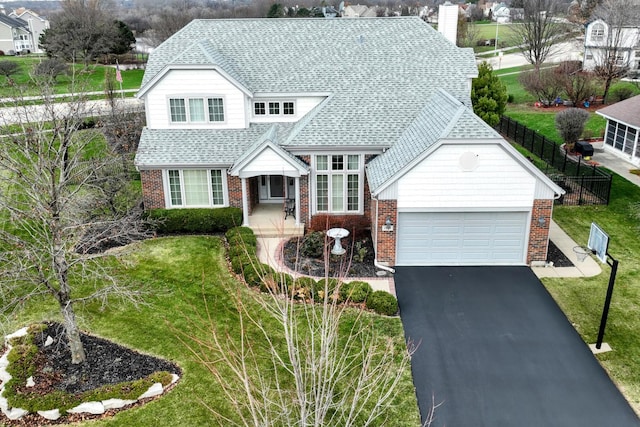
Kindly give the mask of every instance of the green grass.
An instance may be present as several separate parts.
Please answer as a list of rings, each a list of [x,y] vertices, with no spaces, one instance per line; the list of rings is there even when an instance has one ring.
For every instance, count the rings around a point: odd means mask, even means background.
[[[494,22],[489,23],[481,24],[470,24],[470,28],[478,31],[478,39],[496,39],[496,29],[498,33],[498,38],[499,42],[503,41],[507,42],[512,35],[511,28],[513,24],[497,24]]]
[[[73,81],[77,87],[81,87],[85,92],[92,92],[96,91],[100,92],[105,90],[105,71],[114,74],[114,68],[100,65],[91,65],[85,70],[82,64],[76,64],[71,67],[73,72],[68,75],[62,75],[58,77],[54,90],[59,94],[70,92],[70,85]],[[20,94],[27,96],[34,96],[39,94],[37,88],[30,81],[31,79],[30,74],[34,67],[41,61],[45,60],[45,57],[35,56],[20,56],[12,57],[9,56],[5,57],[1,57],[0,61],[12,61],[20,64],[20,71],[11,77],[17,85],[27,89]],[[123,79],[122,86],[123,89],[136,89],[140,87],[144,71],[140,69],[121,70]],[[13,93],[4,76],[0,76],[0,98],[11,97]],[[119,85],[116,81],[116,89],[119,89]]]
[[[614,173],[610,202],[609,206],[555,206],[553,214],[554,220],[580,245],[586,245],[591,222],[597,222],[610,236],[609,251],[620,263],[604,340],[611,345],[614,351],[596,356],[636,411],[640,412],[640,314],[640,244],[638,237],[640,220],[640,187]],[[611,268],[607,265],[602,265],[602,274],[591,278],[544,278],[542,281],[586,343],[592,343],[596,340]],[[506,115],[541,133],[550,139],[560,142],[560,138],[555,129],[555,112],[533,107],[517,81],[517,75],[501,77],[517,101],[508,105]],[[586,127],[586,134],[601,136],[605,130],[606,119],[592,113]],[[515,147],[524,154],[533,157],[521,147]]]
[[[96,334],[137,350],[176,362],[183,370],[183,378],[174,390],[159,399],[139,407],[123,411],[111,418],[87,423],[92,426],[191,426],[212,425],[213,419],[204,404],[228,414],[230,410],[212,375],[198,363],[172,330],[187,331],[192,330],[191,322],[198,321],[198,315],[205,316],[203,298],[206,298],[215,323],[226,326],[233,340],[238,336],[239,320],[228,291],[242,295],[253,291],[238,283],[228,270],[223,241],[218,237],[197,236],[153,239],[136,244],[133,251],[109,260],[120,273],[121,279],[128,283],[141,284],[151,293],[147,305],[137,309],[126,303],[113,302],[104,311],[95,303],[79,311],[83,327]],[[412,426],[419,424],[419,417],[410,373],[408,368],[401,385],[401,391],[390,414],[390,424]],[[37,299],[32,301],[12,323],[13,327],[44,318],[59,319],[57,307],[51,299]],[[365,314],[380,333],[404,346],[402,325],[399,318],[389,318]],[[272,321],[257,310],[253,309],[266,327],[271,328]],[[356,322],[356,310],[347,312],[346,324]],[[264,354],[262,369],[269,370],[268,356]],[[273,328],[272,337],[278,341],[279,331]],[[202,333],[194,332],[196,336],[203,337]],[[90,289],[81,289],[80,295]]]
[[[620,262],[619,268],[605,335],[605,341],[610,344],[614,351],[596,356],[638,412],[640,409],[640,305],[640,242],[638,238],[639,226],[639,218],[635,215],[639,212],[640,188],[614,173],[614,178],[610,204],[606,206],[557,206],[554,210],[554,219],[579,245],[586,245],[591,222],[597,222],[609,235],[609,253]],[[542,279],[544,283],[569,319],[586,342],[591,343],[596,341],[607,286],[611,270],[609,266],[602,265],[603,272],[598,276],[591,278]]]

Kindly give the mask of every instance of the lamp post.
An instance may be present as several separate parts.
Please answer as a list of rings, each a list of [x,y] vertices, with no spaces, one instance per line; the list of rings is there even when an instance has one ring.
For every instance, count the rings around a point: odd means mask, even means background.
[[[496,18],[496,33],[494,41],[494,57],[497,53],[498,38],[499,30],[499,20],[500,19]]]

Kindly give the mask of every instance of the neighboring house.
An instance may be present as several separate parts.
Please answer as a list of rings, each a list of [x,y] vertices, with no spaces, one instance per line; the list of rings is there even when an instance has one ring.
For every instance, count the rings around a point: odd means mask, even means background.
[[[28,23],[18,18],[14,18],[1,13],[0,14],[0,51],[3,51],[7,55],[12,55],[16,53],[27,52],[31,52],[33,49],[33,41],[31,33],[28,26]]]
[[[377,7],[375,6],[370,7],[365,5],[349,5],[343,8],[342,16],[347,18],[360,17],[377,17]]]
[[[630,71],[640,73],[640,22],[630,14],[630,21],[623,26],[619,27],[611,27],[603,19],[596,19],[586,24],[583,67],[586,70],[592,70],[597,66],[604,63],[607,59],[608,55],[615,55],[615,61],[622,67],[628,67]]]
[[[27,23],[28,28],[32,36],[32,52],[40,53],[44,51],[39,46],[40,35],[47,29],[49,28],[49,21],[30,10],[25,8],[18,8],[8,15],[14,18],[18,18]]]
[[[507,23],[511,21],[511,12],[510,8],[503,3],[498,3],[500,4],[495,4],[492,10],[492,19],[498,23]]]
[[[596,113],[607,119],[604,144],[605,149],[625,159],[640,167],[640,143],[639,139],[640,129],[640,95],[639,95],[598,110]]]
[[[456,47],[418,17],[326,19],[195,20],[155,49],[150,56],[138,97],[144,100],[147,124],[142,133],[135,163],[141,174],[145,208],[242,207],[244,225],[253,226],[262,204],[283,204],[289,198],[295,203],[295,221],[303,225],[324,215],[334,215],[336,220],[370,222],[378,265],[417,265],[476,264],[519,265],[545,260],[553,201],[564,192],[473,113],[470,100],[471,82],[478,75],[473,50]]]

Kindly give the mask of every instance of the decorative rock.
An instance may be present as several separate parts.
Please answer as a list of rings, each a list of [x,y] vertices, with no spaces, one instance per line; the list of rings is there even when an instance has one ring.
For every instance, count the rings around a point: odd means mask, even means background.
[[[4,383],[3,384],[10,380],[12,377],[6,370],[5,368],[0,368],[0,383]]]
[[[115,409],[119,409],[125,406],[130,405],[136,402],[136,400],[131,400],[115,399],[111,398],[113,399],[109,399],[102,401],[105,410]]]
[[[0,410],[4,411],[3,412],[8,410],[8,400],[0,395]]]
[[[171,384],[172,384],[176,383],[179,379],[180,377],[176,374],[171,374],[172,376]]]
[[[0,368],[5,368],[9,365],[8,356],[9,351],[6,351],[0,358]]]
[[[28,379],[27,377],[26,386],[27,387],[33,387],[35,386],[35,382],[32,376],[31,375]]]
[[[102,403],[93,401],[94,402],[85,402],[73,408],[68,410],[67,412],[72,413],[80,413],[84,412],[92,414],[102,414],[106,411]]]
[[[38,414],[44,418],[48,420],[57,420],[61,415],[59,409],[52,409],[54,410],[38,411],[37,412]]]
[[[28,413],[28,411],[24,409],[20,408],[12,408],[11,410],[3,411],[2,412],[11,420],[16,420],[21,418]]]
[[[47,347],[51,345],[54,341],[52,337],[50,336],[49,335],[45,341],[44,346],[45,347]]]
[[[7,341],[8,341],[13,338],[20,337],[27,335],[28,328],[26,327],[24,327],[20,329],[11,334],[10,334],[5,337]]]
[[[141,395],[138,399],[142,399],[157,396],[163,393],[163,387],[161,383],[154,383],[146,392]]]

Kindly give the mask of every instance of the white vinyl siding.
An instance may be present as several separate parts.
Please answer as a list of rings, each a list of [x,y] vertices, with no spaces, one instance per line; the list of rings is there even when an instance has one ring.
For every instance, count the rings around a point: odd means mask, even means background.
[[[231,128],[238,129],[247,127],[246,96],[238,87],[214,70],[171,70],[145,94],[145,106],[147,125],[150,129],[168,129],[177,126],[172,121],[169,99],[222,99],[224,108],[220,111],[216,111],[221,105],[209,105],[208,101],[204,104],[205,120],[201,122],[188,122],[188,128],[196,129],[213,128]],[[184,122],[179,126],[186,127]],[[224,115],[224,121],[219,120]],[[189,109],[187,104],[184,109]]]
[[[421,162],[417,164],[397,181],[397,201],[399,210],[418,210],[447,208],[453,210],[460,209],[523,208],[530,207],[536,193],[537,178],[509,153],[498,144],[463,145],[459,144],[444,144]],[[478,156],[477,167],[471,171],[464,171],[460,165],[460,157],[468,151]]]
[[[361,156],[353,154],[337,155],[315,155],[315,171],[316,175],[315,184],[316,203],[315,210],[319,212],[344,213],[361,213],[362,207],[362,201],[361,182],[363,175]]]
[[[169,189],[169,203],[170,207],[218,207],[225,206],[225,175],[222,170],[216,169],[209,170],[205,169],[187,169],[183,170],[167,170],[167,182]]]

